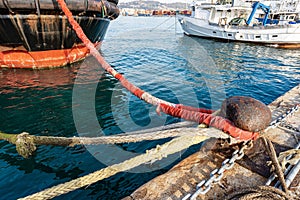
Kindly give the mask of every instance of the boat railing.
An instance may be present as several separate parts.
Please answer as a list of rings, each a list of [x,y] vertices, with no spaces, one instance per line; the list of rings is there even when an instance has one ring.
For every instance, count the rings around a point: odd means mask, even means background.
[[[227,25],[227,29],[232,29],[230,28],[241,30],[246,29],[250,29],[255,30],[255,29],[259,30],[264,29],[281,29],[285,27],[295,28],[296,27],[300,27],[300,23],[296,24],[292,24],[280,25],[276,24],[264,26],[263,25],[253,26],[246,26],[248,25],[241,26]],[[223,27],[225,27],[224,25]]]
[[[26,0],[28,1],[20,0],[12,0],[10,1],[0,1],[0,12],[18,13],[27,13],[34,12],[39,14],[43,11],[44,12],[61,12],[61,9],[56,1],[50,0],[39,0],[37,5],[35,0]],[[117,0],[84,0],[86,1],[78,0],[68,0],[67,5],[72,12],[79,13],[96,12],[101,13],[104,9],[108,16],[113,16],[113,19],[117,17],[119,13],[119,9],[117,6]]]

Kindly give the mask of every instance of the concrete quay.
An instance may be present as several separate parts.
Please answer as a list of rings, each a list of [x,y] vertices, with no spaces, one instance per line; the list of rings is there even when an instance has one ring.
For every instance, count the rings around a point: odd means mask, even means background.
[[[122,200],[135,200],[139,199],[148,200],[154,199],[164,200],[191,199],[186,195],[195,193],[197,184],[203,180],[207,180],[214,169],[219,168],[224,160],[231,157],[233,151],[237,149],[237,145],[230,145],[223,141],[213,138],[205,142],[200,150],[182,161],[171,169],[166,173],[159,176],[144,184],[129,196]],[[253,142],[254,147],[246,151],[244,157],[236,162],[232,169],[225,171],[223,177],[220,182],[213,184],[211,189],[204,195],[199,195],[196,199],[225,199],[232,193],[243,190],[247,188],[252,188],[265,185],[268,179],[271,175],[270,168],[267,164],[270,158],[261,138]],[[293,127],[295,131],[285,126],[277,126],[273,128],[269,128],[261,135],[269,139],[274,145],[277,155],[281,152],[295,148],[300,140],[300,134],[296,129],[300,130],[300,109],[286,118],[285,122],[289,127]],[[277,99],[268,106],[272,113],[272,119],[274,120],[286,114],[292,108],[300,104],[300,84]],[[293,199],[299,199],[300,195],[300,175],[299,171],[296,177],[291,184],[289,188]]]

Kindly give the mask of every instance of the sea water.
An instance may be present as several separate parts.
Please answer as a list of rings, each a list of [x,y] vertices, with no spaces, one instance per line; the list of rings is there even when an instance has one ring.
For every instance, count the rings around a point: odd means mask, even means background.
[[[218,109],[225,98],[233,95],[250,96],[268,104],[298,84],[300,80],[300,50],[277,49],[273,47],[242,43],[204,39],[184,35],[175,17],[121,17],[110,24],[101,52],[105,59],[130,81],[156,97],[175,103],[179,103],[192,106]],[[104,72],[93,58],[89,58],[84,61],[68,67],[55,69],[39,70],[0,69],[0,130],[9,133],[28,132],[35,135],[58,136],[66,137],[111,135],[161,126],[181,121],[163,114],[159,116],[154,107],[143,102],[129,93],[110,75]],[[4,141],[0,141],[0,199],[16,199],[77,178],[140,154],[151,148],[168,141],[169,140],[145,141],[133,144],[103,145],[90,146],[86,145],[71,147],[39,146],[33,158],[25,159],[16,153],[15,146]],[[144,183],[167,170],[184,157],[197,150],[201,146],[197,145],[188,150],[169,157],[160,162],[150,162],[143,166],[114,176],[61,196],[56,199],[119,199],[128,195]]]

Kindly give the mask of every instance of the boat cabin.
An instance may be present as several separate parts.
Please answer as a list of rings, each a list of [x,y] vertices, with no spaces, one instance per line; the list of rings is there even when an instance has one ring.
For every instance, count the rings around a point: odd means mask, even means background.
[[[201,1],[197,1],[192,3],[191,7],[192,9],[192,13],[191,17],[193,17],[197,19],[206,20],[211,24],[220,25],[228,25],[231,21],[231,25],[237,25],[236,22],[240,22],[239,25],[244,25],[246,20],[250,14],[252,10],[252,2],[250,1],[225,0],[213,0],[211,1],[207,0],[203,0]],[[234,22],[232,21],[234,18]]]
[[[210,1],[203,0],[201,1],[196,1],[191,5],[192,11],[191,17],[209,22],[209,24],[214,25],[224,26],[226,25],[243,26],[248,24],[248,26],[255,26],[262,25],[266,26],[281,25],[290,25],[300,23],[299,12],[300,4],[298,0],[296,4],[295,1],[290,2],[285,0],[286,7],[282,7],[282,1],[263,1],[263,6],[268,8],[270,12],[266,13],[266,10],[260,9],[255,8],[255,11],[251,14],[253,10],[253,1],[236,1],[223,0],[219,2],[214,0]]]
[[[210,14],[209,19],[209,23],[213,24],[222,25],[229,25],[227,24],[234,25],[244,25],[245,23],[245,21],[250,13],[251,13],[251,9],[250,9],[246,7],[235,7],[227,6],[229,7],[220,6],[216,5],[216,6],[212,8]],[[238,24],[236,23],[239,22]]]

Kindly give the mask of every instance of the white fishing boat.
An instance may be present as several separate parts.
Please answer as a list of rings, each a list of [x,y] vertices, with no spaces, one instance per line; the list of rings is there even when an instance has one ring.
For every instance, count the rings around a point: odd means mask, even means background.
[[[235,0],[230,4],[208,1],[210,2],[202,1],[193,2],[191,6],[192,10],[191,16],[177,15],[178,19],[186,35],[205,37],[228,40],[255,43],[268,44],[283,47],[300,47],[300,0],[284,0],[256,2],[246,1],[239,1]]]

